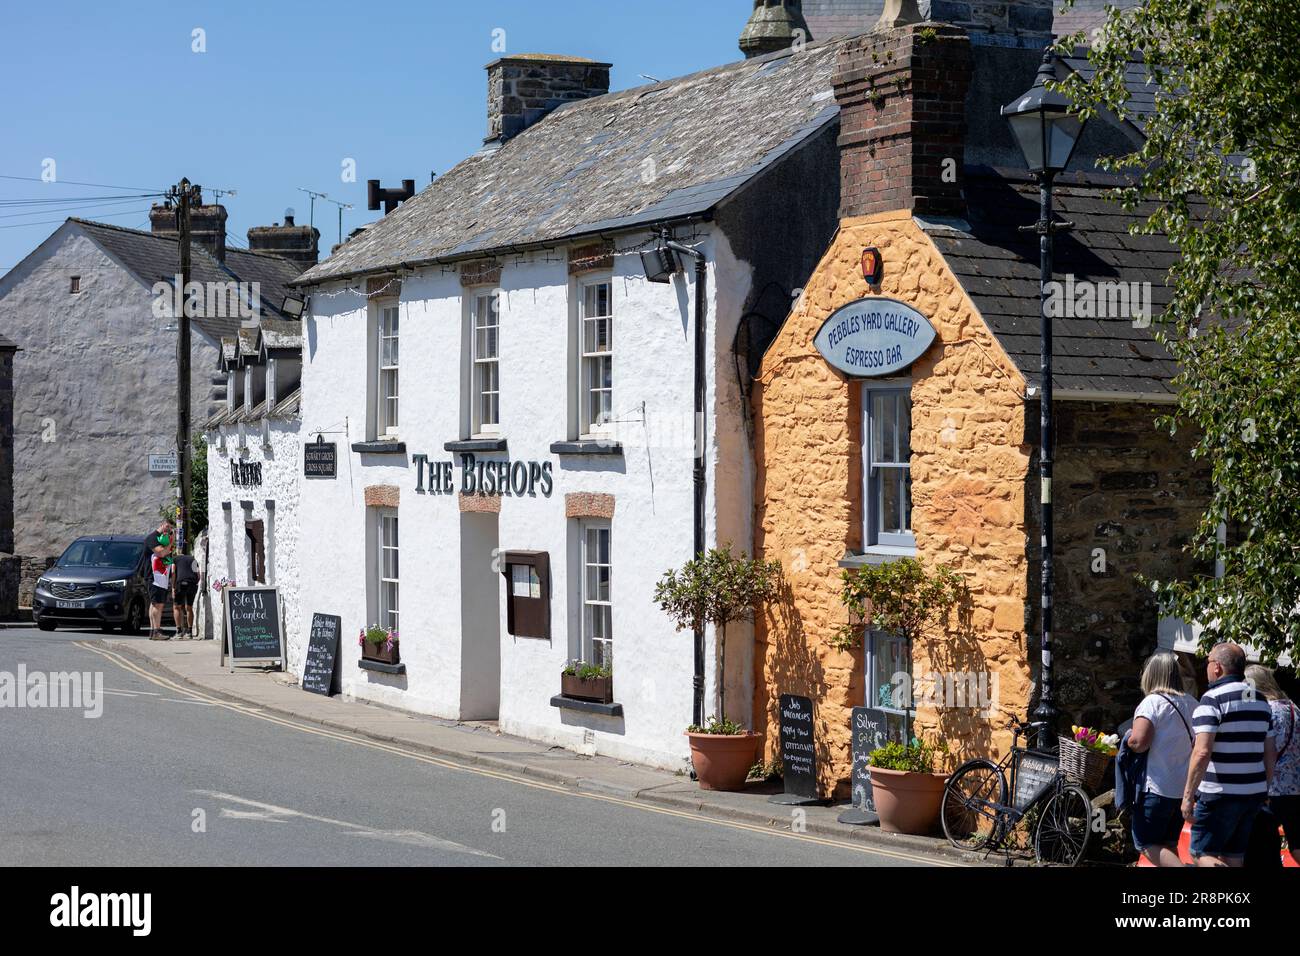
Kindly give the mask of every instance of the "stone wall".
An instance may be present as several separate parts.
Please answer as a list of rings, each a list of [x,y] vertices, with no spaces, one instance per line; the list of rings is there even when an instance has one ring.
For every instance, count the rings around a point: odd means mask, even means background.
[[[11,554],[0,554],[0,620],[7,620],[16,617],[19,602],[22,558]]]
[[[168,452],[175,447],[176,338],[163,330],[169,320],[152,315],[152,293],[71,223],[57,230],[35,253],[0,279],[0,305],[5,317],[5,334],[23,348],[15,365],[14,456],[15,554],[40,556],[59,553],[80,534],[145,534],[157,524],[160,505],[175,499],[168,475],[148,471],[148,454]],[[195,327],[192,354],[192,409],[201,410],[208,404],[209,377],[217,362],[216,344]],[[80,277],[80,293],[70,294],[69,276]]]
[[[920,710],[918,729],[947,738],[958,755],[995,752],[1009,741],[1001,727],[1027,707],[1030,684],[1025,648],[1028,575],[1023,518],[1030,449],[1026,443],[1022,377],[996,343],[936,249],[905,212],[846,220],[764,360],[754,388],[757,468],[755,554],[782,560],[787,580],[786,594],[756,622],[755,728],[763,735],[766,760],[778,755],[776,707],[780,693],[807,694],[815,703],[819,771],[823,793],[847,795],[850,769],[850,710],[866,699],[863,651],[835,649],[828,641],[847,618],[839,599],[841,558],[862,546],[861,381],[849,381],[830,367],[812,345],[814,335],[833,310],[870,293],[859,267],[863,247],[878,246],[887,264],[880,294],[907,302],[931,319],[939,339],[912,368],[913,522],[919,560],[928,567],[946,563],[968,579],[972,602],[942,633],[914,648],[914,671],[990,672],[998,695],[988,715],[966,709]]]
[[[12,553],[14,549],[14,383],[13,379],[15,350],[13,346],[0,337],[0,553]],[[0,611],[5,607],[0,602]]]
[[[1139,681],[1142,664],[1156,648],[1158,609],[1144,577],[1178,578],[1213,569],[1197,568],[1183,549],[1209,502],[1210,467],[1190,458],[1194,438],[1185,430],[1172,438],[1155,421],[1170,410],[1168,406],[1058,402],[1054,408],[1057,431],[1054,491],[1055,562],[1054,631],[1057,693],[1064,724],[1079,723],[1112,729],[1128,718],[1141,698]],[[1030,541],[1038,541],[1037,487],[1030,487]],[[1032,606],[1038,607],[1038,553],[1034,548],[1031,576]],[[1031,415],[1036,427],[1036,405]]]
[[[23,607],[31,607],[36,582],[43,573],[56,563],[58,555],[33,557],[29,556],[20,556],[21,564],[18,591],[18,606]]]

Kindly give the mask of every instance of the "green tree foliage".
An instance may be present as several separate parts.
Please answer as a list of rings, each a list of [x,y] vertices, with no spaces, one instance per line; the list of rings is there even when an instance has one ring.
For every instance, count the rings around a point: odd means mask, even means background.
[[[717,628],[720,663],[718,718],[725,720],[725,632],[727,624],[752,614],[754,609],[775,595],[781,581],[781,566],[779,560],[767,561],[734,556],[729,549],[715,549],[691,559],[678,570],[668,570],[655,586],[654,599],[673,621],[677,630],[703,628],[710,623]]]
[[[1203,643],[1226,639],[1252,643],[1270,660],[1287,651],[1295,658],[1300,630],[1300,265],[1300,17],[1294,1],[1206,2],[1202,0],[1148,0],[1130,11],[1111,11],[1088,56],[1096,72],[1088,82],[1075,75],[1061,85],[1083,115],[1125,114],[1128,100],[1124,79],[1131,60],[1141,57],[1155,100],[1155,112],[1141,122],[1147,137],[1141,150],[1105,163],[1132,181],[1119,198],[1132,211],[1147,201],[1139,232],[1166,234],[1182,255],[1169,273],[1174,297],[1156,330],[1180,365],[1177,408],[1161,425],[1195,435],[1195,455],[1213,471],[1212,499],[1189,546],[1202,570],[1192,580],[1152,582],[1165,609],[1204,626]],[[1220,525],[1231,530],[1226,545],[1217,540]],[[1222,560],[1223,574],[1216,578],[1211,567]]]
[[[966,597],[968,590],[964,578],[946,566],[940,566],[930,573],[915,558],[903,558],[882,564],[848,569],[842,572],[841,601],[849,611],[849,620],[831,642],[841,648],[857,646],[867,625],[905,638],[909,645],[946,621],[951,611]]]

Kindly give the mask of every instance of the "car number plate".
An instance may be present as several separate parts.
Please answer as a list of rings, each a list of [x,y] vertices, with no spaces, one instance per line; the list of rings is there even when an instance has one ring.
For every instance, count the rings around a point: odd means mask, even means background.
[[[85,606],[85,602],[77,600],[58,600],[56,603],[56,607],[60,609],[83,609]]]

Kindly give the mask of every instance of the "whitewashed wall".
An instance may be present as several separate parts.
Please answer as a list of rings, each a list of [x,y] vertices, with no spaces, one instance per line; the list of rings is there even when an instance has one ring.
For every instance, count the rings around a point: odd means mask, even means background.
[[[501,307],[502,426],[510,451],[479,458],[552,462],[554,486],[550,497],[503,497],[498,524],[500,549],[549,551],[552,577],[550,642],[507,635],[503,581],[488,553],[464,571],[494,577],[500,635],[500,727],[508,733],[660,766],[679,768],[688,753],[683,732],[691,718],[692,646],[689,632],[677,633],[653,601],[653,585],[667,568],[682,565],[692,554],[693,270],[668,285],[646,283],[637,255],[618,256],[614,269],[615,410],[623,456],[552,456],[549,445],[568,438],[570,279],[562,254],[504,261]],[[345,693],[443,717],[478,716],[468,693],[476,675],[462,668],[461,515],[456,495],[417,494],[414,454],[456,461],[455,479],[462,479],[458,457],[442,450],[445,442],[461,438],[463,311],[459,271],[435,269],[405,280],[402,290],[400,422],[407,457],[354,454],[349,445],[365,438],[368,308],[360,296],[329,285],[312,294],[305,332],[302,441],[312,441],[318,431],[339,445],[338,479],[305,481],[302,487],[301,574],[303,628],[314,611],[341,615],[344,623],[343,676]],[[569,573],[572,523],[565,515],[566,493],[609,493],[617,499],[612,522],[615,694],[625,716],[613,718],[551,707],[563,663],[578,655],[578,628],[570,613],[579,583]],[[359,668],[356,635],[366,618],[366,486],[393,485],[400,487],[402,659],[406,675],[390,676]],[[725,419],[709,422],[709,544],[719,540],[718,526],[741,550],[749,551],[752,485],[746,465],[718,471],[717,458],[748,455],[737,390],[732,384],[720,406]],[[710,233],[702,244],[710,260],[709,325],[717,362],[709,365],[711,407],[715,374],[735,375],[729,349],[740,305],[749,287],[749,271]],[[727,709],[748,723],[752,681],[738,628],[729,641],[737,698]],[[707,702],[712,712],[716,675],[710,673]]]
[[[210,586],[218,578],[234,579],[240,587],[250,585],[246,555],[245,519],[262,520],[265,531],[266,584],[278,586],[283,604],[286,645],[286,670],[300,677],[305,659],[306,638],[310,622],[302,618],[299,481],[302,469],[298,421],[269,421],[269,445],[264,444],[261,423],[245,424],[246,453],[239,452],[240,436],[238,426],[227,426],[208,434],[208,474],[209,564],[206,585],[215,614],[220,614],[220,604]],[[233,459],[262,464],[262,486],[249,487],[232,485],[230,464]],[[241,503],[252,502],[252,508],[246,512]],[[213,636],[220,638],[219,619]],[[268,508],[268,501],[274,502],[274,509]]]

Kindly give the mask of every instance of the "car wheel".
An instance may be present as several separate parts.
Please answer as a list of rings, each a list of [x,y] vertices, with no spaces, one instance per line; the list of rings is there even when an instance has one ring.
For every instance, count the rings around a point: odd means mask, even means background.
[[[131,604],[126,617],[121,625],[122,634],[134,635],[140,632],[142,624],[142,613],[140,601],[136,601]]]
[[[37,622],[38,628],[43,631],[53,631],[57,628],[55,622],[43,620]]]

